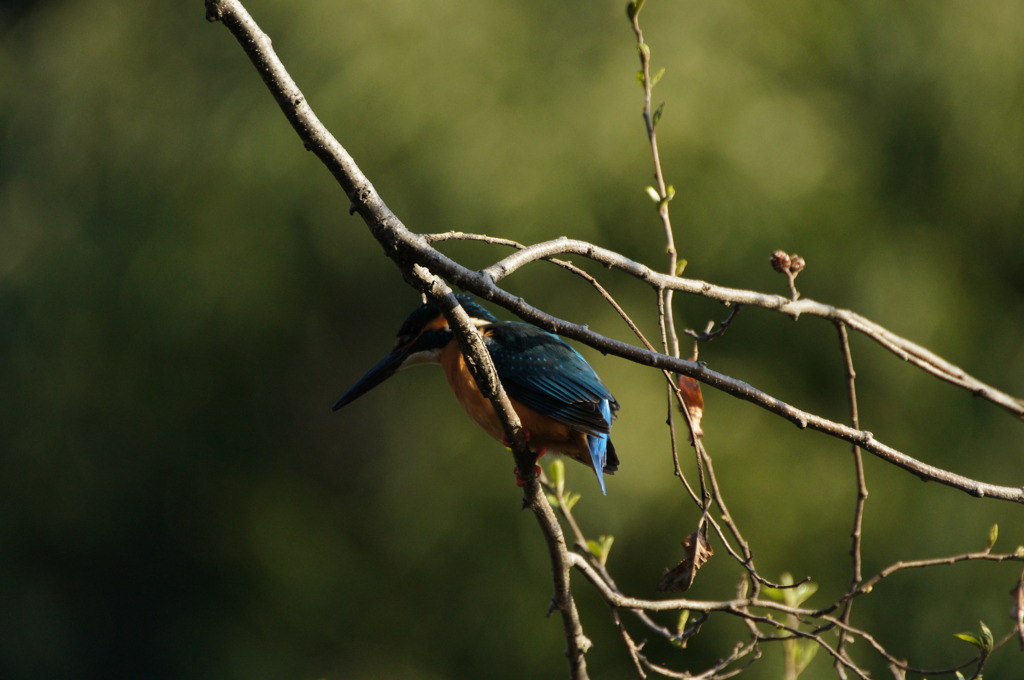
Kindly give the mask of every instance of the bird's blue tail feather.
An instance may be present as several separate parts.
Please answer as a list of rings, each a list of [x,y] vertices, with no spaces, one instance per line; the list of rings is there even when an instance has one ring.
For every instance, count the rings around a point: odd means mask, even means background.
[[[609,438],[607,434],[587,435],[588,444],[594,469],[603,494],[607,495],[603,472],[606,463],[608,440]],[[601,413],[605,421],[610,424],[612,417],[610,403],[608,400],[601,400],[600,405]]]

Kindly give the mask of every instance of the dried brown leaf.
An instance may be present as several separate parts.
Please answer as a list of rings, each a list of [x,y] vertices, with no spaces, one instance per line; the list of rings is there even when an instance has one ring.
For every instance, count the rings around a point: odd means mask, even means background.
[[[700,382],[687,376],[679,375],[677,382],[682,399],[689,417],[692,433],[695,438],[700,438],[704,435],[701,424],[704,408],[704,402],[701,389]]]
[[[713,556],[714,552],[710,546],[704,533],[698,530],[693,532],[684,539],[681,544],[686,554],[685,558],[675,567],[666,571],[657,588],[659,592],[685,592],[693,585],[697,571]]]

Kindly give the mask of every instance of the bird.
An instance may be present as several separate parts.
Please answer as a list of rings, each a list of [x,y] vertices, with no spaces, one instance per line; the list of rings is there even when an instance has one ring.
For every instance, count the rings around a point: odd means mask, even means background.
[[[455,294],[457,299],[482,337],[498,376],[523,426],[529,448],[539,459],[549,449],[593,468],[603,495],[607,493],[604,475],[618,470],[619,460],[610,438],[610,428],[620,406],[597,374],[582,356],[560,337],[528,323],[498,320],[492,313],[466,294]],[[402,368],[429,363],[439,363],[455,398],[472,420],[493,437],[507,446],[501,421],[489,400],[483,396],[468,369],[454,334],[438,307],[429,301],[420,305],[407,317],[398,330],[393,349],[340,397],[333,405],[333,412],[343,408],[385,381]]]

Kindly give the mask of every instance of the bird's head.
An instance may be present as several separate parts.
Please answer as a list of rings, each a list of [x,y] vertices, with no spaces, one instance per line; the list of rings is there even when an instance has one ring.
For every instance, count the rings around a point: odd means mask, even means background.
[[[442,349],[452,340],[453,334],[444,315],[434,304],[427,302],[412,312],[399,328],[392,351],[350,388],[333,406],[333,410],[337,410],[352,402],[389,378],[400,369],[415,365],[438,362]],[[455,294],[457,299],[475,325],[480,326],[497,321],[496,317],[466,294]]]

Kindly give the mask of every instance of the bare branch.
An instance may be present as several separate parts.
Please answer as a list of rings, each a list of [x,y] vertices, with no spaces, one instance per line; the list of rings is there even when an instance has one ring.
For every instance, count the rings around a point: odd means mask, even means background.
[[[1024,562],[1024,550],[1013,553],[998,554],[987,551],[980,551],[944,557],[916,560],[900,561],[886,567],[870,578],[861,583],[857,589],[843,599],[871,592],[878,583],[895,573],[902,570],[951,565],[966,561],[985,561],[1000,562],[1009,561]]]
[[[629,19],[636,41],[641,67],[639,75],[643,91],[643,105],[642,114],[652,158],[653,171],[656,187],[648,187],[648,191],[657,201],[657,210],[664,233],[668,273],[678,273],[678,254],[668,206],[674,197],[674,190],[667,186],[661,164],[656,128],[663,109],[659,107],[657,111],[652,111],[652,91],[661,73],[652,77],[650,70],[651,54],[650,46],[646,42],[639,21],[642,4],[630,4]],[[663,352],[672,356],[679,356],[680,352],[678,337],[675,327],[673,304],[673,291],[669,289],[658,290],[660,299],[658,320],[663,338]],[[672,427],[670,414],[668,427]]]
[[[854,589],[862,581],[862,535],[864,511],[868,495],[862,453],[859,446],[853,444],[852,450],[857,488],[857,494],[855,503],[850,552],[852,563],[850,589]],[[859,428],[859,411],[856,387],[856,374],[846,326],[840,321],[835,324],[839,335],[840,347],[843,356],[847,385],[847,393],[850,406],[850,423],[852,427]],[[852,613],[852,599],[844,603],[840,617],[843,623],[848,624]],[[841,653],[845,650],[847,639],[847,632],[841,629],[836,649]],[[845,669],[836,663],[836,669],[841,678],[845,678]]]

